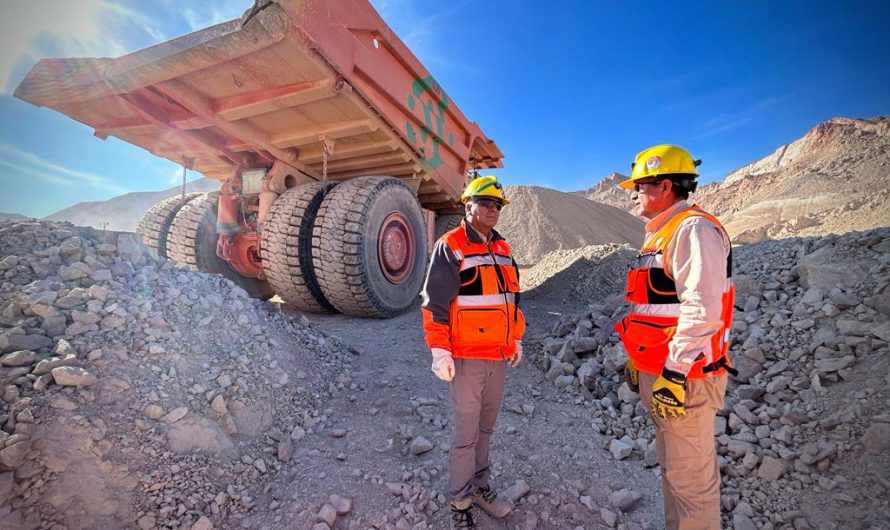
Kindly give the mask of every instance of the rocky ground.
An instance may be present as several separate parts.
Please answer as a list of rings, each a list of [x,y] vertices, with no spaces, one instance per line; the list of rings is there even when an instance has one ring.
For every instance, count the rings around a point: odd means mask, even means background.
[[[735,248],[736,310],[732,342],[733,362],[740,372],[729,387],[725,410],[720,413],[715,428],[723,478],[722,501],[726,526],[738,529],[771,528],[887,528],[890,520],[890,455],[890,416],[887,412],[890,378],[890,228],[819,238],[796,238]],[[542,343],[542,354],[535,360],[555,386],[590,400],[590,413],[601,432],[612,438],[609,448],[616,460],[637,459],[647,467],[655,466],[654,430],[637,395],[630,391],[620,376],[626,358],[613,327],[623,313],[619,294],[578,314],[559,319]]]
[[[417,310],[384,322],[333,315],[303,317],[273,303],[253,301],[224,279],[192,273],[153,259],[130,235],[105,233],[63,224],[32,222],[0,225],[2,290],[0,294],[0,379],[2,386],[0,469],[0,528],[95,528],[318,528],[445,529],[449,512],[443,495],[450,424],[447,386],[431,375]],[[612,462],[607,442],[587,416],[582,398],[549,386],[534,365],[526,364],[512,371],[494,443],[494,483],[517,507],[505,521],[484,520],[485,528],[657,528],[660,517],[657,485],[631,462]],[[541,305],[532,298],[526,305],[534,334],[546,331],[562,309],[580,310],[584,305]]]
[[[0,405],[0,518],[5,528],[187,528],[216,521],[233,525],[258,508],[255,500],[292,457],[294,445],[306,430],[328,421],[319,404],[342,389],[355,353],[305,321],[283,315],[275,304],[254,301],[226,279],[178,270],[170,261],[155,262],[132,234],[112,234],[48,222],[0,223],[0,383],[2,390]]]
[[[0,223],[0,426],[0,528],[148,528],[447,529],[444,489],[450,421],[447,387],[430,373],[417,310],[383,322],[333,315],[298,315],[273,303],[252,301],[225,279],[188,272],[151,258],[129,235],[107,234],[56,223]],[[889,519],[886,444],[887,327],[888,233],[884,231],[818,240],[792,240],[737,249],[739,304],[734,352],[748,379],[734,383],[716,429],[725,479],[723,500],[728,522],[743,528],[879,528]],[[506,394],[493,442],[494,484],[517,505],[503,522],[483,518],[484,529],[661,528],[660,480],[650,450],[652,427],[616,374],[621,363],[608,324],[619,312],[617,298],[555,296],[570,281],[583,293],[604,279],[555,259],[565,275],[542,284],[522,299],[531,326],[526,341],[527,360],[509,372]],[[592,267],[622,260],[592,253]],[[596,268],[612,276],[620,264]]]

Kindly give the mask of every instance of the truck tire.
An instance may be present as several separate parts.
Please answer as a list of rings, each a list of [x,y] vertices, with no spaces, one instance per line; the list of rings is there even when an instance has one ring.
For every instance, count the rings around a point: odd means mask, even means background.
[[[167,243],[167,248],[171,258],[178,263],[190,266],[194,270],[201,272],[222,275],[241,287],[253,298],[266,299],[273,297],[274,292],[267,281],[256,278],[250,278],[240,275],[224,260],[217,256],[216,251],[218,235],[216,229],[218,200],[219,192],[211,192],[199,195],[181,207],[173,220]]]
[[[443,235],[447,232],[459,226],[464,217],[459,214],[447,214],[443,215],[438,215],[435,222],[435,237],[437,241]]]
[[[167,241],[171,224],[175,216],[183,205],[201,193],[189,193],[184,196],[176,195],[163,200],[152,206],[140,220],[137,226],[136,231],[146,246],[155,251],[159,258],[170,258],[167,249]]]
[[[264,268],[269,282],[277,294],[289,304],[300,310],[319,313],[335,312],[334,306],[328,301],[318,283],[312,257],[312,231],[318,210],[326,194],[335,185],[313,182],[289,189],[275,200],[262,230],[262,241],[261,254]]]
[[[426,230],[420,205],[413,191],[404,183],[396,178],[382,177],[364,177],[349,180],[340,184],[328,193],[320,207],[313,230],[312,256],[319,284],[326,297],[337,310],[349,315],[382,318],[389,318],[405,311],[414,304],[423,282],[427,260]]]

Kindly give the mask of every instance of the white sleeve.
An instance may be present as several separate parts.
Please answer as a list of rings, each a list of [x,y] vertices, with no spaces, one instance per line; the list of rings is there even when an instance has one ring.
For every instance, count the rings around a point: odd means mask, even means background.
[[[727,263],[730,247],[730,243],[724,231],[708,219],[696,217],[682,223],[667,250],[669,272],[674,278],[680,302],[679,320],[676,332],[669,345],[669,354],[664,368],[687,375],[693,363],[700,355],[704,355],[708,362],[714,361],[711,349],[711,337],[721,329],[722,297],[727,281]]]

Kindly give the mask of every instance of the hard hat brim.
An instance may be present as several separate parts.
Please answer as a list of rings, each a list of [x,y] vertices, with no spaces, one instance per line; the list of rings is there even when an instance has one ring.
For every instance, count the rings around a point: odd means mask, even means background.
[[[653,182],[659,180],[667,179],[675,181],[676,177],[686,177],[692,179],[696,179],[700,176],[696,173],[666,173],[661,175],[634,177],[629,178],[619,183],[618,186],[623,189],[633,189],[635,185],[641,181],[645,181],[643,183]]]
[[[487,198],[491,199],[500,200],[502,205],[505,206],[510,204],[510,201],[505,198],[501,198],[496,196],[491,196],[482,194],[484,195],[479,195],[464,197],[460,200],[465,206],[471,199],[478,198]]]
[[[622,189],[632,189],[636,180],[641,180],[639,179],[630,178],[623,181],[618,184],[618,187]]]

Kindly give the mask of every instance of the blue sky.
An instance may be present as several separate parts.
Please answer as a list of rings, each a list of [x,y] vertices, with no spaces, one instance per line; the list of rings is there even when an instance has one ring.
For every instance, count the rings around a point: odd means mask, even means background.
[[[627,171],[635,152],[655,143],[679,143],[703,160],[703,181],[721,180],[727,172],[766,155],[833,116],[866,117],[890,113],[890,47],[886,21],[890,19],[890,1],[687,2],[555,1],[542,10],[542,2],[466,0],[445,3],[415,0],[373,0],[373,4],[445,88],[453,101],[499,145],[506,155],[505,168],[497,173],[507,184],[539,184],[567,191],[589,187],[611,171]],[[165,189],[178,182],[180,167],[115,139],[102,141],[92,136],[92,130],[50,110],[33,107],[10,96],[13,88],[38,58],[50,56],[115,56],[240,15],[252,2],[248,0],[34,0],[6,4],[0,32],[0,211],[43,216],[80,201],[103,200],[124,192]]]

